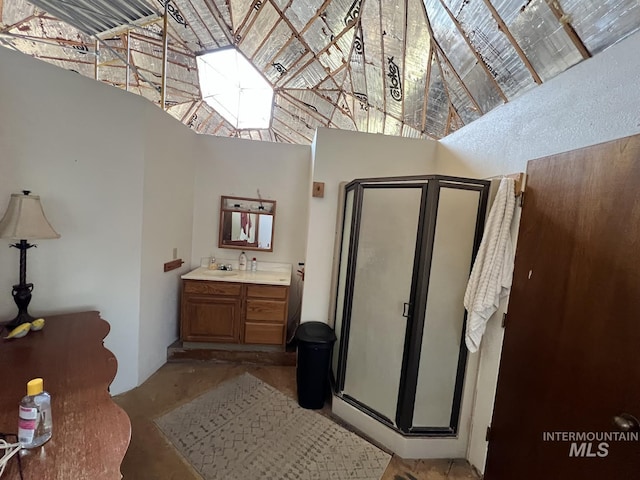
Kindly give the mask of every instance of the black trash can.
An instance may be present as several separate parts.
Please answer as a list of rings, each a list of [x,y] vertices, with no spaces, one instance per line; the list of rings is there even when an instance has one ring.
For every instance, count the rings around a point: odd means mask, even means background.
[[[332,348],[336,338],[334,331],[326,323],[313,321],[303,323],[297,328],[295,336],[297,343],[297,384],[298,402],[301,407],[308,409],[321,409],[324,405],[326,394],[328,390]]]

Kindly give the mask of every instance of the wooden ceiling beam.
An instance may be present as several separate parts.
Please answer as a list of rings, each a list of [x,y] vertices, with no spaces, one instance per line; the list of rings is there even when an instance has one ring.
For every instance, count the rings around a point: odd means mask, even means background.
[[[351,84],[351,91],[353,99],[360,101],[352,94],[356,93],[353,83],[353,77],[351,65],[351,61],[353,57],[356,45],[356,38],[359,32],[362,38],[359,39],[362,47],[362,60],[365,90],[365,95],[367,95],[367,104],[365,109],[366,113],[366,117],[367,133],[369,130],[369,119],[370,115],[369,111],[371,105],[368,99],[368,87],[365,67],[366,63],[366,50],[364,46],[364,35],[362,25],[362,11],[365,4],[366,0],[361,0],[359,7],[359,12],[354,27],[355,29],[347,62],[348,67],[347,68]],[[353,122],[357,130],[359,129],[356,119],[355,110],[351,116]],[[356,104],[354,100],[354,110],[356,109]]]
[[[267,34],[259,44],[249,59],[252,63],[255,57],[267,41],[272,40],[271,36],[275,30],[282,21],[282,19],[278,18],[272,27]]]
[[[121,40],[126,47],[126,56],[127,62],[125,66],[126,67],[125,80],[125,90],[129,92],[130,76],[130,69],[129,65],[131,61],[130,37],[130,30],[127,30],[126,34],[121,34],[120,36]]]
[[[200,24],[202,25],[209,35],[210,37],[217,46],[220,47],[220,44],[215,37],[213,33],[209,28],[207,23],[204,20],[196,8],[191,0],[182,0],[188,2],[188,3],[198,19]],[[165,9],[169,2],[167,0],[165,7]],[[195,32],[192,27],[193,32]]]
[[[190,117],[197,109],[196,105],[200,102],[202,101],[200,100],[194,100],[191,102],[191,106],[187,109],[185,114],[183,115],[181,119],[180,118],[181,123],[185,124],[186,123],[186,119]]]
[[[480,106],[471,93],[465,82],[462,80],[458,73],[455,69],[442,49],[436,41],[436,45],[437,49],[440,53],[443,59],[450,69],[452,73],[468,96],[479,115],[483,115],[483,112]],[[443,71],[443,81],[447,81]]]
[[[270,128],[273,130],[274,134],[276,137],[276,141],[279,141],[277,137],[281,137],[283,138],[288,142],[292,144],[296,144],[298,142],[295,142],[285,134],[280,131],[276,131],[275,127]],[[290,127],[283,122],[278,120],[281,124],[290,129]]]
[[[447,6],[443,0],[439,0],[442,6],[456,27],[456,28],[475,57],[480,66],[482,67],[487,77],[494,86],[502,99],[507,104],[508,99],[494,76],[489,69],[484,59],[476,49],[472,43],[463,27]]]
[[[161,59],[161,57],[149,53],[138,49],[132,48],[131,47],[130,52],[135,53],[156,59]],[[166,61],[170,64],[186,69],[195,69],[195,66],[173,61],[169,59]]]
[[[279,104],[277,107],[278,109],[283,111],[300,124],[303,124],[307,129],[316,131],[317,125],[311,125],[307,123],[301,116],[291,111],[284,106]],[[315,121],[325,128],[329,126],[320,121],[315,118],[311,119]],[[302,135],[304,135],[293,127],[289,127]],[[292,106],[295,107],[297,106],[287,99]]]
[[[99,68],[100,42],[98,38],[95,38],[94,50],[95,54],[94,59],[94,78],[95,80],[99,80]]]
[[[532,76],[536,84],[541,84],[542,80],[526,55],[502,18],[497,10],[493,5],[490,0],[483,0],[484,2],[498,26],[498,30],[502,32],[516,51],[519,57]]]
[[[312,117],[317,121],[322,122],[326,124],[325,126],[329,126],[331,119],[320,113],[309,108],[309,106],[304,102],[285,91],[280,91],[279,94],[290,102],[302,109],[308,109],[308,115]]]
[[[404,13],[404,33],[403,37],[402,74],[402,85],[406,87],[406,59],[408,28],[408,24],[409,20],[408,18],[409,0],[405,0],[404,5],[405,12]],[[405,116],[405,111],[406,95],[403,94],[401,108],[401,115],[404,122]],[[401,129],[401,136],[402,134],[402,127]]]
[[[24,24],[36,18],[41,18],[41,15],[37,15],[33,14],[35,15],[30,15],[27,17],[13,24],[9,25],[6,26],[0,29],[0,33],[3,33],[8,32],[13,29],[19,27]]]
[[[268,63],[268,64],[272,65],[275,61],[275,59],[279,57],[282,53],[291,43],[296,37],[295,36],[292,31],[292,33],[288,40],[277,50],[276,54],[272,57]],[[289,8],[293,1],[294,0],[289,0],[289,2],[285,6],[282,11],[283,12],[284,12]]]
[[[274,117],[274,121],[279,123],[281,124],[293,132],[301,137],[308,142],[311,143],[312,139],[303,134],[299,132],[290,126],[280,119]],[[279,135],[281,135],[294,144],[298,143],[291,140],[287,135],[279,133]]]
[[[211,109],[211,112],[209,112],[208,116],[200,123],[196,129],[196,132],[201,133],[203,129],[203,126],[205,126],[213,116],[216,113],[215,110]]]
[[[192,97],[197,94],[193,92],[182,89],[175,86],[169,86],[168,88],[178,91]],[[168,77],[167,80],[175,81],[178,82],[195,87],[195,85],[172,77]],[[149,73],[155,77],[156,77],[157,73],[151,70],[149,70],[143,67],[137,67],[138,70]]]
[[[449,134],[450,132],[451,123],[452,119],[452,110],[451,105],[450,105],[447,117],[446,125],[445,130],[445,136]]]
[[[546,0],[546,3],[574,45],[584,59],[591,58],[591,54],[573,27],[558,1],[556,0]]]
[[[449,104],[448,113],[450,113],[451,109],[456,109],[451,99],[451,95],[449,91],[447,82],[446,81],[444,72],[436,46],[436,41],[432,37],[432,44],[431,46],[434,53],[437,65],[440,72],[444,90]],[[443,136],[446,136],[447,125],[445,125],[445,131]],[[448,124],[449,119],[448,117],[447,124]]]
[[[250,7],[247,12],[243,20],[239,26],[234,32],[234,45],[236,42],[237,38],[241,33],[244,29],[245,25],[248,21],[250,17],[254,12],[255,9],[257,12],[256,18],[261,8],[261,0],[253,0]],[[256,4],[257,6],[260,2],[260,6],[256,9]]]
[[[96,62],[88,61],[84,61],[72,59],[56,57],[55,56],[43,55],[38,55],[34,58],[37,58],[43,60],[53,60],[71,63],[72,64],[76,64],[94,66]]]
[[[273,0],[270,0],[271,4],[274,8],[282,20],[286,23],[292,34],[288,43],[292,42],[294,38],[300,42],[306,51],[296,59],[293,64],[288,67],[287,72],[274,82],[274,85],[277,85],[283,78],[285,76],[289,77],[292,70],[301,60],[307,53],[311,53],[313,59],[313,53],[311,49],[304,39],[301,37],[293,25],[284,13],[284,10],[280,10]],[[285,7],[285,9],[289,7],[291,2]],[[284,47],[280,50],[283,51]],[[276,56],[274,59],[278,57]]]
[[[188,53],[171,47],[170,45],[168,48],[168,52],[183,56],[194,60],[194,65],[187,65],[175,62],[169,59],[169,62],[173,63],[177,65],[183,65],[187,68],[195,68],[195,60],[196,56],[191,52]],[[136,40],[147,43],[150,45],[162,48],[161,40],[157,41],[149,37],[142,36],[130,30],[130,39]],[[130,49],[145,55],[153,56],[155,58],[160,58],[160,56],[156,56],[151,53],[142,51],[142,50],[135,48]]]
[[[430,41],[429,46],[430,52],[428,61],[427,68],[425,83],[425,91],[423,97],[423,109],[422,116],[421,127],[420,131],[424,134],[426,122],[426,116],[430,91],[431,75],[431,71],[434,52]]]
[[[169,2],[165,0],[165,6],[163,18],[163,29],[162,48],[161,71],[160,105],[162,110],[166,112],[167,83],[167,65],[168,45],[169,31],[168,33],[169,14],[168,10]]]
[[[213,131],[212,134],[215,135],[218,133],[221,128],[225,125],[226,122],[227,121],[223,118],[219,124],[216,127]]]
[[[293,34],[296,38],[312,56],[308,64],[312,63],[313,60],[317,59],[317,56],[304,39],[297,31],[293,25],[283,12],[284,11],[280,10],[273,0],[270,0],[270,2],[273,7],[282,19],[286,23]],[[287,74],[287,79],[282,86],[286,86],[291,80],[303,70],[307,66],[305,66],[300,69],[298,69],[294,75]],[[293,69],[301,60],[307,54],[305,53],[298,58],[289,68],[288,70],[290,73]],[[282,77],[276,81],[276,85],[284,78]]]
[[[382,1],[378,2],[379,8],[379,31],[381,54],[380,64],[382,76],[383,91],[381,91],[383,108],[382,109],[383,114],[382,131],[385,132],[387,108],[386,104],[387,90],[387,76],[385,72],[384,36],[383,33],[384,31],[382,23],[383,14],[382,9]],[[368,124],[368,130],[371,131],[371,130]],[[365,65],[365,74],[366,72],[366,62]],[[367,92],[368,97],[370,92]],[[364,44],[364,37],[363,42]]]
[[[222,15],[216,3],[212,0],[204,0],[203,2],[211,14],[213,16],[228,42],[232,45],[234,42],[233,40],[232,27],[227,24]]]

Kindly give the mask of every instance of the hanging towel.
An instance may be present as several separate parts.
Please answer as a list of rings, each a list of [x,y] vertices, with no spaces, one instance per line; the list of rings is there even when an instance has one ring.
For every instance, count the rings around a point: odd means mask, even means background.
[[[488,320],[497,309],[501,298],[507,295],[511,287],[513,271],[514,255],[510,229],[515,207],[514,180],[509,178],[503,178],[501,182],[484,230],[483,236],[472,270],[464,297],[464,305],[468,313],[465,341],[469,352],[477,351]]]
[[[251,220],[250,214],[243,212],[241,212],[241,229],[247,238],[249,238],[250,230],[252,225]]]

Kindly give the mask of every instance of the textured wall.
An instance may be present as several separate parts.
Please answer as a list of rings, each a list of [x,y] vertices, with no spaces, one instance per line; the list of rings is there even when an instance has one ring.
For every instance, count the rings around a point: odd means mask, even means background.
[[[640,132],[640,63],[637,56],[640,45],[640,34],[635,34],[600,54],[575,66],[557,77],[508,104],[497,108],[461,130],[441,140],[438,152],[439,166],[442,171],[455,174],[483,177],[526,170],[526,162],[531,159],[587,146],[635,134]],[[468,457],[472,464],[483,471],[486,455],[485,430],[491,419],[503,333],[499,319],[505,306],[490,320],[480,354],[481,359],[473,421],[473,428]]]

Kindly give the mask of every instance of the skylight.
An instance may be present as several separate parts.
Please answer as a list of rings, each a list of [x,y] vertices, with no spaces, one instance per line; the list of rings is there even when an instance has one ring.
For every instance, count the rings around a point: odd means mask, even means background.
[[[233,47],[201,55],[197,57],[200,87],[204,101],[213,108],[237,129],[262,129],[269,128],[273,101],[273,89],[257,70],[240,54]]]

